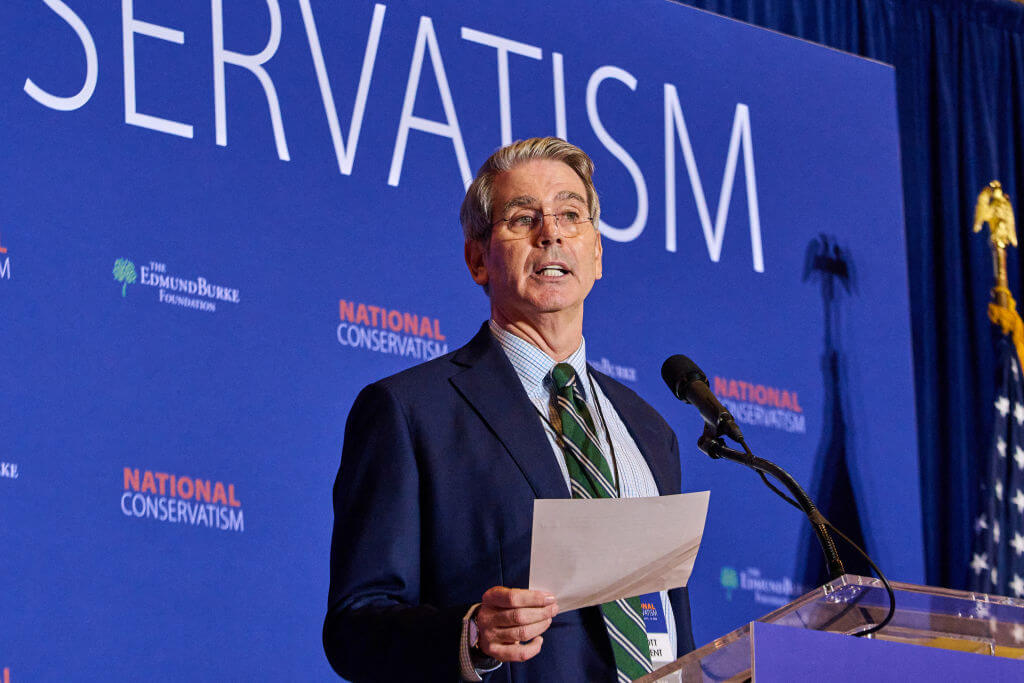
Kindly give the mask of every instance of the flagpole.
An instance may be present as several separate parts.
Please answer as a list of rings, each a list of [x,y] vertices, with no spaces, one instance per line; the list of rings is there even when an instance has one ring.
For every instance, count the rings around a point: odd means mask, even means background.
[[[989,320],[1001,328],[1004,337],[999,341],[999,356],[996,381],[991,445],[985,458],[979,463],[981,471],[981,509],[976,521],[969,579],[971,589],[979,592],[1024,597],[1024,383],[1021,370],[1024,353],[1024,325],[1009,287],[1006,263],[1006,247],[1017,245],[1012,206],[999,181],[992,181],[978,194],[973,231],[978,233],[986,222],[989,227],[989,242],[992,250],[995,281],[988,309]]]
[[[992,180],[979,194],[975,211],[974,233],[980,232],[983,225],[987,223],[989,227],[989,241],[992,252],[995,285],[991,291],[992,299],[988,307],[988,317],[993,324],[999,325],[1004,335],[1011,335],[1019,359],[1024,359],[1024,324],[1016,308],[1016,303],[1009,287],[1006,262],[1006,246],[1018,247],[1013,211],[1008,195],[1004,194],[1000,181]]]

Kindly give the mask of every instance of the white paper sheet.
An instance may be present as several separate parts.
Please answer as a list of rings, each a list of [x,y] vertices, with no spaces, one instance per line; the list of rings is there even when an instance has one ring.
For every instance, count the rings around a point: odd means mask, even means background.
[[[535,500],[529,588],[554,593],[561,613],[618,599],[687,585],[702,537],[709,500],[709,491],[647,498],[599,499],[539,499]]]

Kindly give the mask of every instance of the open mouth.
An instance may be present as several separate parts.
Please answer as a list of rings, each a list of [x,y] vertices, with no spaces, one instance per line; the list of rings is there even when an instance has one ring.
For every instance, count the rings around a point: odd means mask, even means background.
[[[555,264],[549,264],[551,265],[546,265],[534,272],[543,277],[562,277],[570,273],[569,269],[564,266]]]

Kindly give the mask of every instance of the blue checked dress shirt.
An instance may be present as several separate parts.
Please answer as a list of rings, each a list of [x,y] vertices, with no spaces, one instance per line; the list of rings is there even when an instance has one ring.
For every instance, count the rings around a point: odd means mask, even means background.
[[[580,379],[579,386],[595,423],[598,439],[606,456],[610,458],[607,446],[609,438],[614,446],[615,463],[609,462],[620,492],[620,497],[651,497],[660,495],[652,473],[625,425],[611,403],[596,383],[590,381],[586,361],[585,339],[580,346],[565,362],[572,366]],[[562,473],[568,492],[570,485],[570,477],[561,447],[551,424],[540,417],[549,415],[549,408],[555,388],[550,374],[557,362],[545,353],[525,340],[503,329],[491,319],[490,329],[509,359],[530,399],[539,412],[538,418],[542,423],[556,460]],[[660,597],[668,628],[673,660],[678,649],[675,623],[667,592],[661,591]]]
[[[580,346],[565,362],[570,364],[581,379],[580,386],[585,401],[594,419],[599,441],[603,446],[607,446],[609,435],[614,446],[615,462],[610,464],[621,497],[651,497],[659,495],[655,481],[646,462],[617,412],[596,383],[590,384],[586,361],[585,339]],[[568,492],[570,488],[570,477],[561,446],[552,425],[540,416],[549,416],[549,408],[555,389],[550,373],[557,363],[545,353],[527,341],[503,329],[492,320],[488,323],[491,331],[509,359],[530,399],[537,410],[555,459],[562,473]],[[495,669],[474,669],[469,652],[467,622],[476,611],[477,603],[465,615],[460,646],[460,666],[462,678],[467,681],[481,681],[481,674]],[[668,629],[671,649],[671,658],[675,659],[678,650],[676,628],[673,611],[666,591],[659,593]]]

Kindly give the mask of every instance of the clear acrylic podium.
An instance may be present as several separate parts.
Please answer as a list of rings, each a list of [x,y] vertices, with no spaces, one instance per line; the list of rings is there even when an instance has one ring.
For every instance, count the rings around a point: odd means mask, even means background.
[[[867,638],[1024,660],[1024,600],[896,582],[891,582],[897,599],[893,620],[883,629]],[[888,596],[881,580],[854,575],[845,575],[764,616],[756,621],[818,631],[852,634],[881,621],[889,610]],[[753,649],[749,623],[638,680],[643,683],[662,681],[701,682],[705,681],[742,682],[751,676]]]

